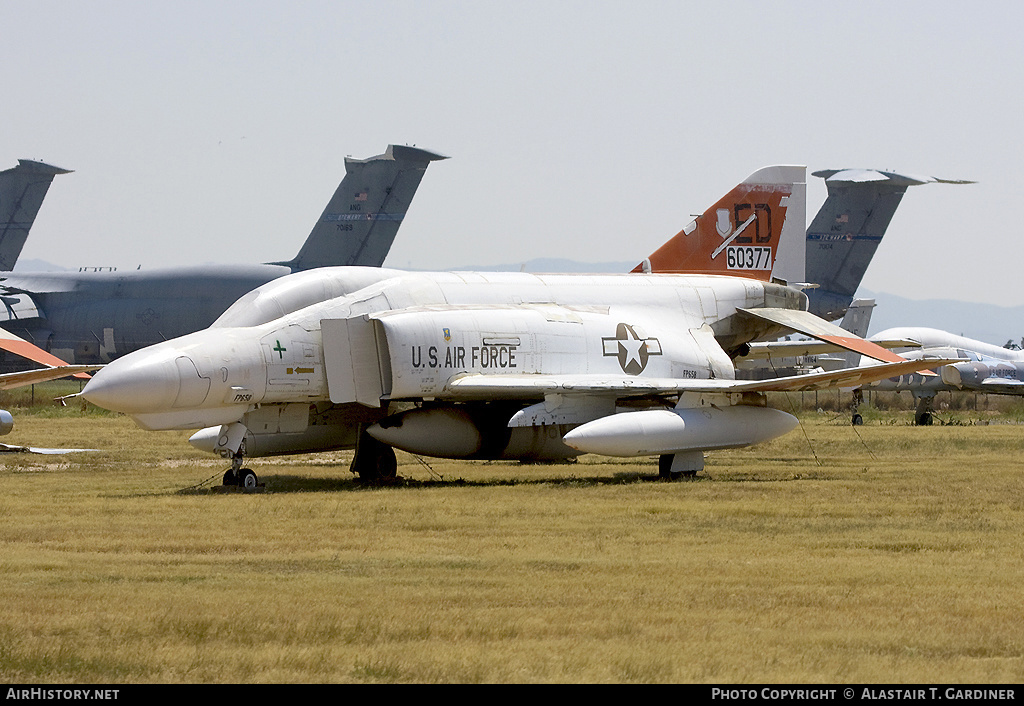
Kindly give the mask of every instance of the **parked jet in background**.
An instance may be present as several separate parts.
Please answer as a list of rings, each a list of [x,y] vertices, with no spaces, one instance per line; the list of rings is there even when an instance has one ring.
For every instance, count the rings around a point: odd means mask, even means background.
[[[0,271],[8,271],[12,270],[25,244],[28,234],[51,183],[55,175],[69,173],[69,171],[40,162],[20,159],[18,166],[0,172]]]
[[[554,460],[590,453],[618,456],[660,456],[660,473],[668,478],[701,470],[705,450],[746,446],[779,436],[797,425],[794,417],[766,406],[765,391],[854,385],[917,367],[804,311],[807,299],[801,291],[768,281],[785,229],[802,239],[805,214],[788,212],[792,195],[803,186],[803,167],[763,168],[695,221],[693,230],[701,245],[692,267],[706,271],[729,267],[742,276],[645,274],[406,273],[394,270],[338,267],[293,274],[263,287],[235,304],[209,329],[123,356],[96,374],[81,393],[89,402],[130,415],[145,429],[203,429],[190,439],[196,447],[233,458],[224,483],[256,486],[256,474],[242,467],[243,458],[355,447],[352,470],[365,479],[395,476],[394,447],[418,454],[448,458]],[[730,357],[759,337],[794,329],[891,362],[877,366],[764,381],[737,381]],[[662,249],[648,260],[672,268],[683,267]]]
[[[362,160],[345,158],[346,174],[300,251],[290,261],[259,265],[238,265],[231,261],[216,265],[125,272],[13,273],[0,278],[0,327],[35,343],[63,360],[84,364],[101,363],[152,344],[206,328],[240,296],[272,280],[294,272],[331,265],[360,265],[377,267],[382,264],[429,162],[445,158],[423,149],[392,145],[381,155]]]
[[[935,329],[922,327],[898,327],[885,330],[869,339],[875,342],[885,338],[912,341],[918,344],[918,350],[907,350],[901,354],[908,359],[927,361],[936,374],[931,376],[915,372],[874,382],[855,391],[854,412],[854,424],[859,416],[856,407],[862,403],[864,389],[883,391],[910,391],[916,402],[915,425],[929,425],[933,423],[934,397],[938,392],[960,390],[995,394],[1024,395],[1024,351],[1009,349]],[[960,362],[939,368],[930,361],[945,358],[962,358]]]

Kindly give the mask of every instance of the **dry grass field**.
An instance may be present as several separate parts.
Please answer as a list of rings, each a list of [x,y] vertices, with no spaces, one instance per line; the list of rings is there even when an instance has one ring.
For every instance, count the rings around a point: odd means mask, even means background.
[[[961,682],[1024,682],[1024,480],[1024,431],[1015,412],[949,412],[949,426],[912,427],[906,412],[871,412],[864,427],[848,427],[843,414],[805,412],[801,428],[767,446],[709,454],[706,470],[694,482],[659,482],[655,461],[623,462],[588,456],[569,466],[446,462],[400,455],[400,485],[364,488],[350,476],[347,453],[256,460],[251,464],[267,485],[262,494],[212,492],[226,465],[189,448],[186,433],[144,433],[122,417],[70,409],[16,409],[16,432],[0,440],[15,444],[99,449],[68,456],[0,455],[0,680],[31,683],[568,682]]]

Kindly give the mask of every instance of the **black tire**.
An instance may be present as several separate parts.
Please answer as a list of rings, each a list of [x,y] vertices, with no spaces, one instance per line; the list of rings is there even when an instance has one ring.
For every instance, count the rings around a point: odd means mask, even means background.
[[[258,487],[258,477],[251,469],[243,468],[238,471],[238,485],[244,489],[251,490]]]
[[[863,417],[859,414],[854,414],[852,418],[852,426],[858,426],[863,425]]]
[[[659,477],[664,480],[674,480],[670,469],[675,455],[669,454],[664,454],[659,457]]]
[[[374,439],[364,433],[360,439],[359,446],[352,464],[352,470],[358,474],[360,481],[368,483],[386,483],[395,480],[397,476],[397,460],[393,448]]]

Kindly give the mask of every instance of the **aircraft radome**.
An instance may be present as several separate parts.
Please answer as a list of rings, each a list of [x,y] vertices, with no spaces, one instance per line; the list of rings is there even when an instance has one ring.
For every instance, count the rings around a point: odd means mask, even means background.
[[[206,328],[239,297],[261,285],[288,274],[324,266],[347,265],[381,266],[388,252],[429,163],[445,157],[416,147],[390,145],[383,154],[365,159],[345,158],[346,174],[297,255],[289,261],[257,265],[236,264],[235,259],[244,259],[244,244],[236,245],[231,261],[215,265],[147,270],[34,273],[11,272],[0,277],[0,327],[31,341],[65,361],[82,364],[103,363],[146,346]],[[15,242],[18,232],[11,231],[0,242],[0,254],[25,241]],[[7,359],[6,368],[18,364]]]
[[[351,267],[324,268],[283,277],[241,298],[208,329],[122,356],[97,373],[81,393],[92,404],[128,414],[144,429],[202,429],[190,439],[195,446],[233,459],[224,483],[256,486],[256,474],[242,466],[246,457],[355,448],[351,470],[370,482],[396,475],[395,448],[426,456],[473,459],[559,460],[585,453],[625,456],[660,456],[660,474],[673,478],[703,469],[704,451],[755,444],[786,433],[796,425],[796,418],[767,406],[765,392],[854,385],[914,370],[919,367],[806,312],[807,298],[800,290],[768,280],[778,259],[800,253],[804,232],[804,167],[778,166],[759,170],[697,218],[673,241],[686,241],[687,263],[675,262],[668,247],[646,261],[700,274],[633,273],[590,275],[458,272],[430,273]],[[887,362],[874,366],[762,381],[736,381],[732,359],[757,339],[794,329]]]

